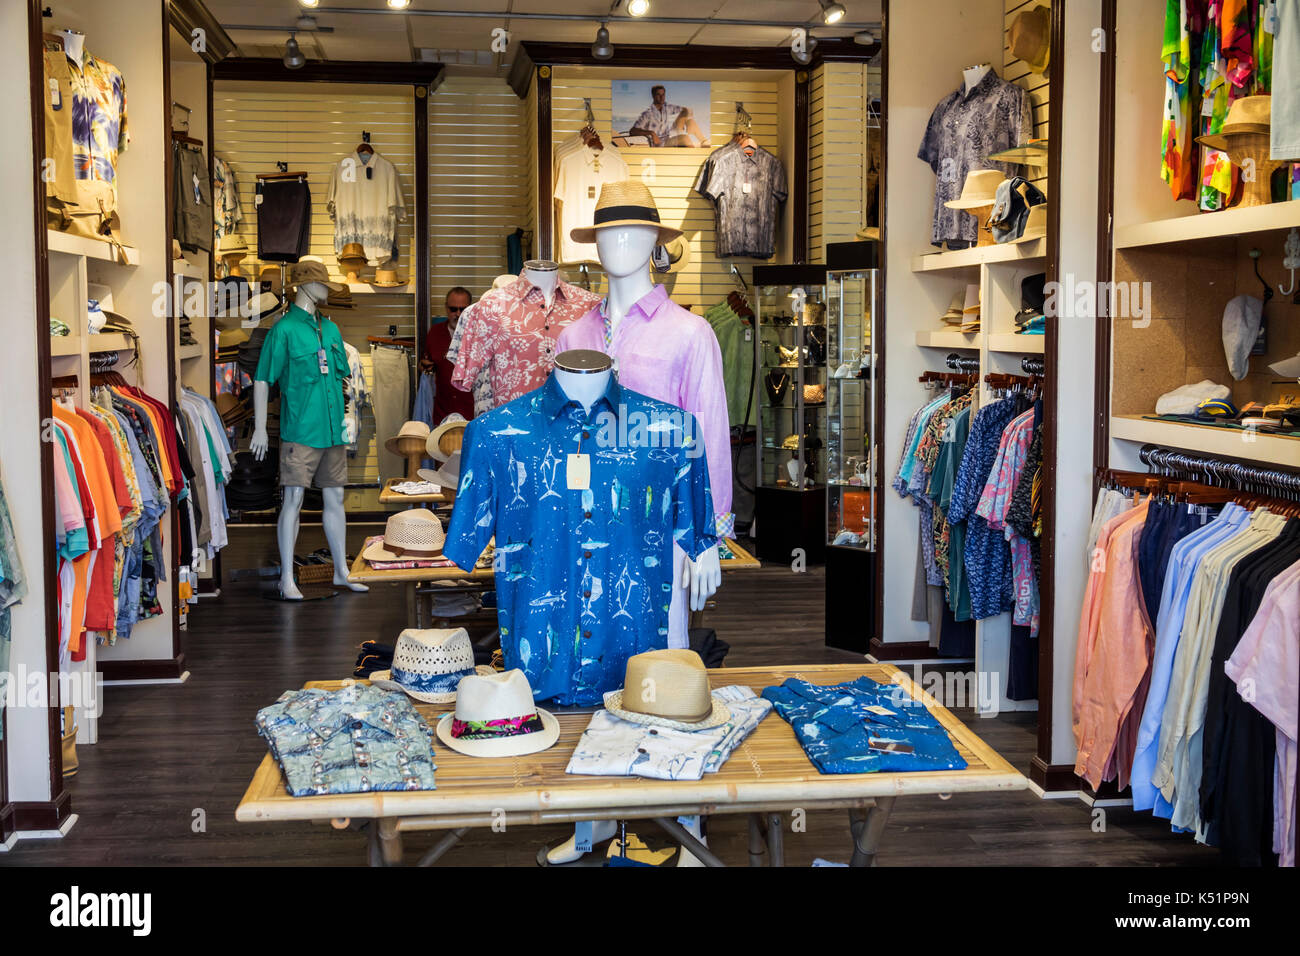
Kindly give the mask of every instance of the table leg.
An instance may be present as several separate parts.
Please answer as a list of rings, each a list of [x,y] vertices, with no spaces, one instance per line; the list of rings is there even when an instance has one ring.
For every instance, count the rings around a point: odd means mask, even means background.
[[[768,827],[767,838],[768,847],[771,859],[770,866],[775,867],[784,867],[782,819],[781,814],[773,813],[767,816],[767,823]]]
[[[654,818],[654,822],[709,867],[722,867],[726,865],[693,835],[674,819],[662,817]]]
[[[395,819],[386,818],[375,821],[379,855],[383,866],[396,866],[401,864],[403,855],[402,839]]]
[[[764,833],[764,820],[760,814],[755,813],[748,816],[749,847],[750,866],[755,867],[764,866],[763,858],[766,852]]]
[[[867,867],[874,866],[879,843],[895,801],[896,797],[880,797],[875,800],[874,806],[864,811],[850,811],[850,826],[853,837],[854,847],[850,865],[856,867]]]
[[[427,867],[432,865],[461,840],[465,834],[469,832],[471,828],[467,827],[462,827],[450,831],[415,864],[419,867]]]

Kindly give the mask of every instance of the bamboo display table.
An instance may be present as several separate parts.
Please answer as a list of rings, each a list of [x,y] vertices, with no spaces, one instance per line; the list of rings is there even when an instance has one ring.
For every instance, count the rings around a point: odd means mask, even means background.
[[[783,865],[783,815],[793,809],[848,809],[853,865],[870,866],[897,796],[1025,790],[1028,780],[895,666],[863,664],[714,669],[709,672],[713,687],[740,683],[759,691],[792,676],[820,684],[841,683],[864,675],[884,683],[896,683],[925,704],[945,728],[968,767],[959,771],[823,775],[810,763],[788,724],[772,712],[717,771],[696,782],[570,775],[564,769],[591,716],[585,713],[557,713],[561,736],[551,749],[527,756],[488,759],[464,756],[435,741],[436,790],[293,797],[286,792],[281,771],[269,753],[264,757],[235,813],[239,822],[328,821],[340,829],[369,820],[371,865],[395,865],[403,862],[402,833],[427,830],[450,831],[418,863],[430,866],[471,828],[535,825],[602,819],[651,819],[709,866],[723,863],[676,822],[678,815],[749,814],[751,864]],[[450,705],[415,705],[432,724]],[[308,688],[337,689],[343,681],[309,682]]]
[[[408,495],[399,493],[392,490],[392,485],[406,482],[406,478],[390,478],[384,485],[379,494],[379,503],[385,505],[412,505],[423,504],[446,505],[453,504],[454,496],[448,494],[444,491],[436,494],[418,495]]]

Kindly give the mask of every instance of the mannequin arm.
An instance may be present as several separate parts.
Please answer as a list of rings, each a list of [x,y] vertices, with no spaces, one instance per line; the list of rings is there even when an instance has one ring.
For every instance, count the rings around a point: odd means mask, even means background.
[[[269,383],[262,381],[254,381],[254,413],[255,427],[250,446],[256,460],[261,461],[264,457],[268,447],[268,439],[266,430],[267,410],[269,391]]]
[[[717,591],[721,583],[721,571],[718,551],[716,544],[700,554],[698,558],[693,560],[688,556],[684,562],[682,586],[690,588],[690,607],[692,611],[700,611],[704,609],[707,599]]]

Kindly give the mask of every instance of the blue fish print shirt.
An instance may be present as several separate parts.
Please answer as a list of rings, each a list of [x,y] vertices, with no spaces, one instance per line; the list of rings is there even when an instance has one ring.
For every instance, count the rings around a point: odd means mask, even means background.
[[[537,699],[577,705],[600,704],[604,693],[622,686],[626,660],[632,655],[667,646],[674,540],[693,558],[715,544],[713,504],[703,443],[691,413],[620,386],[614,376],[589,413],[565,395],[552,373],[545,385],[471,421],[465,434],[460,483],[443,553],[463,569],[470,569],[494,534],[498,615],[505,666],[525,671]],[[567,473],[570,454],[586,455],[590,471],[588,488],[570,488]]]

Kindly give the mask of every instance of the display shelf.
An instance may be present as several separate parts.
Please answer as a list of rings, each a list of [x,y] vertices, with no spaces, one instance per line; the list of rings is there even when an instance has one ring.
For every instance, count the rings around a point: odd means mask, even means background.
[[[365,282],[351,283],[343,282],[353,294],[411,294],[415,291],[413,284],[409,282],[401,286],[389,287],[377,287]],[[331,277],[332,281],[344,282],[342,280]]]
[[[1047,140],[1032,140],[1024,145],[994,153],[988,155],[987,160],[1005,163],[1039,166],[1047,166],[1049,148]]]
[[[1025,242],[1007,243],[915,256],[912,261],[912,271],[919,273],[943,272],[973,268],[984,264],[1005,263],[1019,263],[1044,258],[1046,254],[1046,242],[1043,237]]]
[[[1192,423],[1162,421],[1130,415],[1118,415],[1110,418],[1110,434],[1113,439],[1162,445],[1226,457],[1294,467],[1300,466],[1300,438],[1247,432],[1240,429]]]
[[[956,330],[925,330],[915,332],[917,345],[922,347],[975,350],[979,350],[979,332],[964,333]]]
[[[113,246],[106,242],[73,235],[56,230],[47,230],[47,245],[50,252],[106,261],[120,264],[114,252]],[[135,266],[140,262],[139,252],[135,247],[123,245],[127,260],[126,265]]]
[[[1286,201],[1264,206],[1228,209],[1218,212],[1196,214],[1140,223],[1115,229],[1114,244],[1117,249],[1210,239],[1290,228],[1300,226],[1300,201]]]
[[[1045,335],[1031,335],[1012,333],[990,333],[988,337],[988,347],[990,351],[1002,353],[1025,354],[1043,354],[1045,350]]]
[[[173,273],[197,279],[205,279],[207,278],[205,269],[198,264],[185,259],[172,260]]]
[[[192,345],[181,345],[177,347],[177,357],[181,360],[190,360],[203,357],[203,349],[202,345],[197,343]]]
[[[79,336],[68,335],[66,336],[51,336],[50,352],[52,356],[62,357],[79,355],[81,350],[81,341]]]
[[[121,333],[106,333],[88,336],[88,343],[87,352],[92,353],[98,352],[134,350],[135,346],[131,338]]]

